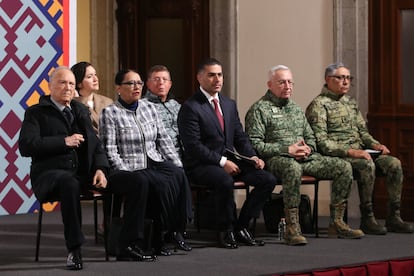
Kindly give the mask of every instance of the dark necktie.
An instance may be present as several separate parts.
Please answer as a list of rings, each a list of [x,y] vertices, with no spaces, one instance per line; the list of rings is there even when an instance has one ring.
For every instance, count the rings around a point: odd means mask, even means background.
[[[215,112],[219,122],[222,130],[224,130],[224,120],[222,114],[220,112],[218,104],[218,100],[216,99],[211,100],[213,101]]]
[[[74,117],[69,107],[66,106],[63,110],[63,112],[70,126],[71,125],[72,125],[74,118]]]

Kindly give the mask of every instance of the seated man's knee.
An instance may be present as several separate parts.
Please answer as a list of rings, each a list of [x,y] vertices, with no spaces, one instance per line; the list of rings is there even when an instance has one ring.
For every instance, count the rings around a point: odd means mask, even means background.
[[[72,175],[65,175],[59,179],[60,185],[60,190],[66,192],[72,192],[79,193],[80,189],[80,183],[77,179],[77,178]]]

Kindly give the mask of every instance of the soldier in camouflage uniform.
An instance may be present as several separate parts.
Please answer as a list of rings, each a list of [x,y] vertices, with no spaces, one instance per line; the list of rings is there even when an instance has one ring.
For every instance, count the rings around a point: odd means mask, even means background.
[[[346,95],[349,90],[352,79],[350,72],[341,62],[327,66],[325,73],[325,84],[322,89],[321,94],[316,97],[307,108],[306,115],[309,122],[314,131],[317,142],[318,148],[322,154],[340,157],[350,163],[354,171],[354,177],[358,184],[360,200],[361,220],[360,228],[367,234],[386,234],[387,230],[391,232],[412,233],[413,229],[412,225],[405,223],[400,216],[400,207],[403,175],[400,160],[390,155],[389,149],[373,138],[369,133],[364,120],[355,100]],[[386,176],[386,184],[389,197],[389,210],[386,220],[386,227],[379,225],[373,213],[372,201],[375,179],[376,169]],[[370,149],[382,151],[381,155],[374,160],[365,149]]]
[[[307,243],[300,230],[298,208],[300,201],[300,187],[302,174],[310,175],[322,179],[332,179],[331,204],[331,218],[328,231],[329,237],[358,238],[365,236],[361,230],[353,230],[342,220],[346,206],[346,201],[350,193],[352,181],[352,169],[350,164],[338,158],[326,157],[316,152],[316,143],[313,132],[305,117],[303,110],[294,102],[290,98],[293,89],[292,74],[288,67],[280,65],[270,69],[267,85],[269,89],[261,99],[251,106],[246,115],[245,122],[246,131],[249,136],[253,146],[261,158],[265,160],[266,168],[281,179],[283,187],[283,196],[287,226],[285,237],[286,242],[290,245],[298,245]]]
[[[176,150],[182,159],[182,151],[178,131],[177,118],[179,110],[181,106],[177,101],[173,99],[169,92],[171,88],[172,84],[170,73],[167,67],[163,65],[153,65],[148,71],[146,85],[148,89],[144,97],[146,99],[154,103],[156,106],[159,116],[162,120],[169,136],[173,140]]]

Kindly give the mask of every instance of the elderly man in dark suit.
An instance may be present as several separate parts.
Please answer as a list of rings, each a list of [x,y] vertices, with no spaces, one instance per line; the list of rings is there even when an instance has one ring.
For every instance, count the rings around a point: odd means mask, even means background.
[[[248,230],[250,220],[259,216],[264,203],[269,197],[273,190],[276,183],[276,177],[264,170],[264,161],[258,158],[243,130],[239,117],[236,105],[234,101],[220,94],[223,83],[223,75],[221,62],[213,58],[207,58],[198,68],[197,77],[200,87],[191,98],[182,105],[178,117],[179,132],[184,146],[184,163],[187,174],[193,183],[210,187],[213,191],[215,200],[216,214],[219,246],[232,249],[238,247],[237,241],[249,245],[264,245],[263,241],[256,240]],[[237,220],[235,216],[234,191],[233,183],[237,180],[243,181],[248,185],[255,186],[244,203]],[[236,159],[228,150],[237,152],[247,157],[245,161]]]
[[[83,266],[80,249],[85,240],[84,236],[81,230],[81,218],[80,195],[82,190],[94,188],[101,189],[106,188],[107,183],[106,173],[109,168],[108,160],[99,140],[93,129],[88,109],[81,103],[72,100],[75,93],[75,77],[68,67],[58,67],[51,73],[49,85],[50,96],[41,96],[39,104],[29,107],[26,111],[19,138],[19,149],[22,155],[32,158],[31,170],[30,174],[33,191],[39,202],[58,199],[61,204],[61,211],[64,228],[64,234],[67,248],[69,253],[66,265],[67,269],[74,270],[81,270]],[[122,183],[122,185],[108,185],[109,189],[116,193],[126,194],[133,197],[133,201],[146,201],[147,190],[143,189],[139,190],[133,189],[134,183]],[[142,256],[141,252],[136,252],[133,246],[128,246],[129,251],[126,257],[136,260],[152,259],[152,257]],[[130,235],[126,235],[122,237],[133,239],[132,235],[138,235],[138,231]],[[134,210],[141,210],[142,206],[137,203]],[[125,215],[123,217],[132,217],[131,221],[137,221],[136,217]],[[127,210],[128,214],[133,212]]]

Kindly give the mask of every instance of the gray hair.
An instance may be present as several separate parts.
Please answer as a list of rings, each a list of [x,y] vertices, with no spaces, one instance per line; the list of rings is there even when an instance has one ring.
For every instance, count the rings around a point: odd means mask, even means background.
[[[59,66],[57,67],[50,73],[49,78],[49,82],[53,80],[57,73],[63,70],[65,71],[69,71],[70,72],[74,75],[70,68],[66,66]]]
[[[334,63],[327,66],[325,70],[325,78],[329,76],[332,76],[335,72],[338,69],[342,67],[349,69],[343,64],[345,63],[339,62],[336,63]]]
[[[290,70],[287,66],[283,65],[278,65],[271,67],[269,70],[268,75],[268,79],[271,80],[275,73],[276,72],[280,70]]]

